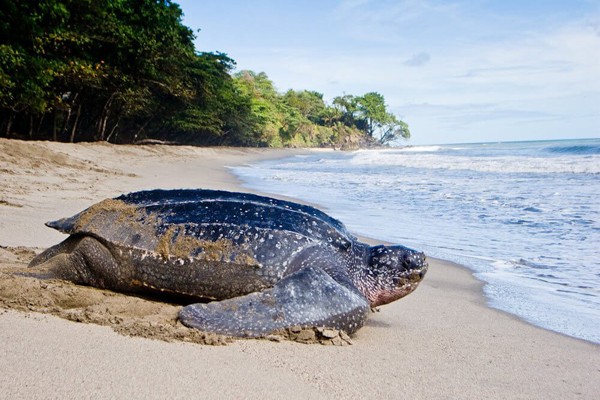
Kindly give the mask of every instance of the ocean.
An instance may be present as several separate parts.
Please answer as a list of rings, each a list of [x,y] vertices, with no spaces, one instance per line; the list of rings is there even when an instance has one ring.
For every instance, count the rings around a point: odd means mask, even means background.
[[[427,255],[456,262],[470,268],[476,277],[485,282],[484,291],[490,306],[513,314],[537,326],[600,344],[600,139],[491,143],[407,147],[347,152],[321,152],[233,168],[248,188],[289,196],[317,204],[344,223],[354,233],[404,245],[425,251]]]

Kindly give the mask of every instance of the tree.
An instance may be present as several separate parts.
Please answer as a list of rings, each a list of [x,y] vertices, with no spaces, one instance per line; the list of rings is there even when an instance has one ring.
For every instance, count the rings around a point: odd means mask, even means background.
[[[357,111],[357,124],[368,136],[372,137],[376,131],[392,120],[393,116],[387,112],[384,97],[380,94],[373,91],[355,99]]]
[[[344,95],[333,98],[333,107],[338,113],[340,115],[339,120],[345,124],[353,127],[356,123],[356,114],[358,110],[357,98],[352,95]]]
[[[323,117],[326,107],[325,103],[323,99],[323,94],[313,91],[304,90],[300,91],[296,91],[289,89],[283,97],[283,101],[289,106],[297,110],[305,118],[313,122],[318,124],[323,122]]]
[[[280,129],[283,123],[280,110],[281,106],[281,97],[277,92],[272,82],[264,72],[257,73],[253,71],[243,70],[234,75],[234,82],[240,94],[250,105],[251,122],[250,125],[252,130],[247,135],[247,139],[256,145],[263,146],[273,146],[278,147],[282,145],[280,134]]]
[[[410,138],[410,131],[408,125],[404,122],[400,120],[396,119],[396,117],[392,115],[394,119],[387,124],[382,128],[381,135],[378,140],[382,144],[387,144],[391,142],[395,141],[399,139],[406,139]]]
[[[375,92],[370,92],[354,99],[357,109],[356,126],[364,132],[371,138],[376,139],[381,144],[386,144],[401,138],[410,138],[410,132],[407,124],[398,119],[394,114],[387,111],[384,96]]]
[[[251,105],[248,97],[243,96],[230,73],[235,65],[234,61],[222,53],[199,53],[191,64],[186,67],[187,77],[186,83],[187,89],[192,93],[184,108],[177,113],[169,122],[168,127],[169,134],[168,139],[181,142],[208,145],[246,145],[253,142],[247,137],[247,132],[252,132]]]

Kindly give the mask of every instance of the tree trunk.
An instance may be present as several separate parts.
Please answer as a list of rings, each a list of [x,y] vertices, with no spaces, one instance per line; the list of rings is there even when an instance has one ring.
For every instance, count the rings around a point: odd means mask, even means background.
[[[102,141],[106,140],[104,138],[105,136],[106,128],[109,116],[109,113],[108,110],[102,122],[101,130],[100,135],[100,140]]]
[[[120,116],[117,120],[117,121],[111,130],[111,131],[107,137],[106,139],[107,143],[108,141],[109,143],[112,136],[118,127],[120,120]],[[115,135],[115,143],[116,141],[118,135],[119,134]]]
[[[74,123],[73,124],[73,125],[70,136],[70,142],[73,143],[76,132],[77,127],[79,118],[80,117],[81,109],[82,105],[80,104],[79,103],[78,107]]]
[[[53,125],[53,141],[57,141],[57,112],[55,108],[54,112]]]
[[[68,107],[67,111],[67,115],[63,124],[63,126],[61,130],[61,137],[64,137],[65,133],[66,134],[68,126],[72,112],[72,107]]]
[[[67,112],[67,116],[65,120],[62,128],[61,133],[63,136],[67,134],[68,129],[68,125],[70,121],[70,119],[72,115],[72,110],[73,110],[80,92],[77,92],[73,97],[71,104],[68,108]]]
[[[38,124],[36,131],[36,136],[39,139],[41,127],[46,114],[44,113],[42,113],[40,118]]]
[[[374,131],[373,123],[373,119],[371,118],[369,118],[367,119],[368,123],[368,135],[371,137],[373,137]]]
[[[110,114],[109,110],[115,96],[117,92],[113,92],[107,101],[104,106],[101,114],[98,128],[99,140],[104,141],[104,140],[106,129],[107,122]]]
[[[6,131],[6,137],[9,137],[12,124],[13,120],[13,114],[11,113],[8,118],[7,122]]]
[[[29,131],[28,133],[30,140],[33,136],[33,115],[34,114],[30,113],[29,118]]]
[[[145,128],[148,124],[154,117],[154,115],[153,115],[140,127],[134,136],[133,141],[134,145],[139,135]]]

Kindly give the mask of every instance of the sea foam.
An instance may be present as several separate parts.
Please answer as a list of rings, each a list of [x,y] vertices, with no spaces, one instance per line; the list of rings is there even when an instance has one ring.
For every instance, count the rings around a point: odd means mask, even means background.
[[[433,256],[448,259],[470,267],[486,283],[485,292],[492,306],[514,314],[534,324],[569,335],[600,343],[600,258],[597,246],[600,241],[600,203],[597,199],[600,188],[600,156],[592,150],[600,145],[600,140],[584,140],[415,147],[411,148],[322,153],[262,163],[233,170],[251,187],[266,192],[274,192],[316,203],[344,222],[353,232],[418,248]]]

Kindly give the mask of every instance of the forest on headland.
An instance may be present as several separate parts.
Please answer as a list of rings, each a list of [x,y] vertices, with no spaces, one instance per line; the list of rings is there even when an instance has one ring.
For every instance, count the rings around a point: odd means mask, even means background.
[[[235,61],[221,52],[198,52],[194,46],[194,32],[182,24],[182,11],[179,5],[168,0],[0,0],[0,137],[76,142],[83,141],[105,141],[113,143],[142,143],[163,142],[180,144],[279,147],[333,146],[351,148],[387,143],[411,136],[407,124],[388,111],[384,97],[376,91],[360,95],[341,94],[328,104],[321,93],[310,90],[290,90],[280,93],[265,73],[245,70],[235,72]]]

